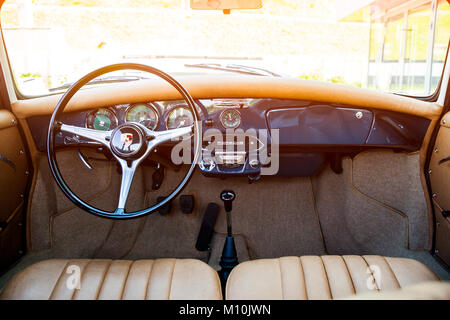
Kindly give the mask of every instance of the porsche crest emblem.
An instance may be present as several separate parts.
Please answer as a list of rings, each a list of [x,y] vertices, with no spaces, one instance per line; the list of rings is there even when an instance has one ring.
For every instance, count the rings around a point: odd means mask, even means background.
[[[122,149],[129,148],[129,147],[133,142],[133,134],[131,133],[122,133],[121,136],[121,142],[123,143],[122,148]]]

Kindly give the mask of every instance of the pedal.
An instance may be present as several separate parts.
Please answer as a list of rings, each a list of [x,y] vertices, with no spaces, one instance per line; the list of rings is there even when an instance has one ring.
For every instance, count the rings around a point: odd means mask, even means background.
[[[215,225],[220,208],[219,204],[213,203],[209,203],[206,209],[197,239],[196,245],[196,249],[200,251],[207,251],[210,249],[210,245],[214,230]]]
[[[164,180],[165,173],[164,166],[158,163],[156,169],[153,174],[152,177],[152,190],[158,190],[161,186]]]
[[[171,202],[168,202],[168,203],[159,208],[158,211],[161,215],[166,215],[170,213],[171,211]],[[167,197],[161,196],[157,198],[157,203],[159,203],[163,201]]]
[[[179,199],[179,202],[181,210],[183,214],[190,214],[193,212],[195,204],[195,199],[193,195],[181,195]]]

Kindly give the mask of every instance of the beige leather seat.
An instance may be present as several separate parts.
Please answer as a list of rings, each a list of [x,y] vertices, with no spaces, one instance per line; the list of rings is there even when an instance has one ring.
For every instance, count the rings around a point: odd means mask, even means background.
[[[222,299],[220,282],[217,273],[213,269],[203,262],[191,259],[167,259],[130,261],[124,260],[94,260],[84,259],[78,260],[57,259],[43,261],[29,267],[16,275],[6,286],[0,294],[0,299],[139,299],[167,299],[171,300],[182,299],[200,299],[217,300]],[[76,281],[78,274],[80,281]]]
[[[395,290],[422,282],[439,280],[438,276],[420,262],[410,259],[373,256],[304,256],[302,257],[285,257],[277,259],[266,259],[249,261],[239,264],[231,273],[226,286],[226,298],[230,300],[245,299],[254,299],[258,300],[271,299],[339,299],[370,292]]]

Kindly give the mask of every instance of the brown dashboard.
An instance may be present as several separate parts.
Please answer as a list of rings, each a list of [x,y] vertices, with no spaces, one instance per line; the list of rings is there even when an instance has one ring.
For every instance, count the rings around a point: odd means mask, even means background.
[[[273,144],[276,143],[280,162],[278,175],[293,176],[311,176],[321,169],[328,160],[332,159],[339,168],[339,159],[347,154],[356,154],[364,150],[376,148],[388,148],[400,151],[414,151],[419,150],[431,120],[420,117],[385,110],[311,101],[283,99],[201,99],[195,100],[202,124],[203,147],[207,149],[210,142],[206,136],[219,132],[222,136],[221,143],[227,150],[215,150],[211,157],[203,158],[199,165],[200,170],[206,175],[258,175],[264,164],[260,161],[250,159],[251,148],[248,139],[238,139],[239,132],[255,132],[255,143],[259,145],[258,150],[270,153],[274,150]],[[62,123],[99,130],[111,130],[127,122],[138,122],[151,130],[160,131],[191,125],[193,121],[191,112],[179,99],[168,101],[155,101],[116,105],[95,109],[67,112],[59,119]],[[27,122],[38,150],[45,153],[47,132],[41,128],[47,128],[50,120],[49,115],[27,117]],[[101,148],[92,141],[67,132],[59,132],[55,139],[56,147],[79,146]],[[175,142],[168,142],[160,147],[159,154],[165,154],[168,160]],[[273,141],[275,133],[278,137]]]
[[[176,78],[195,99],[224,98],[266,98],[314,101],[387,110],[418,116],[432,120],[437,119],[442,111],[442,107],[436,104],[391,94],[337,84],[333,84],[316,81],[291,78],[278,78],[246,76],[184,76]],[[156,101],[181,99],[179,93],[167,83],[159,79],[151,79],[86,89],[77,93],[68,104],[66,111],[83,110],[121,104],[136,103],[144,101]],[[17,101],[12,103],[13,112],[17,117],[22,118],[38,115],[51,114],[61,96],[59,93],[55,95]]]

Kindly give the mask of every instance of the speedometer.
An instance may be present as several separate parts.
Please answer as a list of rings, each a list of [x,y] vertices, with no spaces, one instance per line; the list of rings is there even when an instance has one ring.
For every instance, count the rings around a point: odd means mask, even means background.
[[[168,115],[166,121],[166,128],[169,129],[173,129],[190,126],[194,124],[194,119],[192,113],[187,107],[183,106],[178,106],[171,110]]]
[[[157,111],[154,107],[149,104],[139,103],[140,104],[135,104],[129,107],[126,114],[126,122],[132,122],[139,123],[151,130],[154,130],[157,126],[159,118]]]
[[[115,128],[118,124],[117,118],[113,112],[109,110],[104,108],[100,108],[91,112],[87,116],[85,125],[87,128],[99,130],[103,131],[107,131]]]

